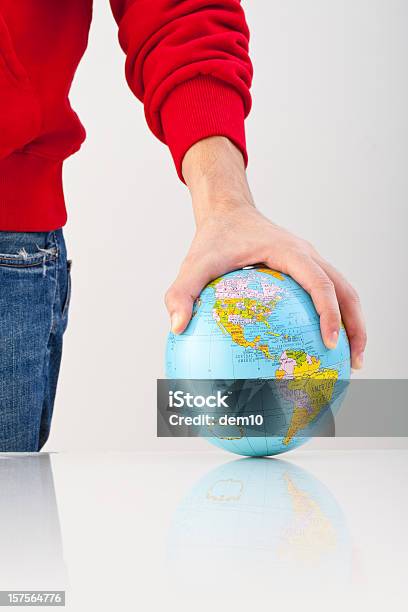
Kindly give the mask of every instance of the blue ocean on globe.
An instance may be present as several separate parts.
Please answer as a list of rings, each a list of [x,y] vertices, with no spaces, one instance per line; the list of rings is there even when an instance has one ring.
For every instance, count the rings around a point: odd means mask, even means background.
[[[284,435],[274,436],[267,435],[272,430],[267,427],[265,436],[249,437],[241,428],[233,435],[224,436],[219,432],[208,438],[213,444],[237,454],[253,456],[275,455],[292,449],[305,442],[313,433],[313,426],[321,420],[328,406],[334,414],[339,408],[344,396],[344,382],[350,379],[350,348],[345,330],[342,325],[336,349],[328,350],[321,339],[319,318],[309,294],[289,276],[262,266],[255,266],[234,271],[217,278],[206,286],[195,303],[191,320],[186,330],[180,335],[169,334],[166,351],[166,376],[171,379],[246,380],[282,381],[283,390],[280,406],[288,425]]]

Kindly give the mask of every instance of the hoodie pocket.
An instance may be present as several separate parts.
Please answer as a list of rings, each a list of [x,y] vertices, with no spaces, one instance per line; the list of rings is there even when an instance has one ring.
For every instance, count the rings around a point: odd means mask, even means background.
[[[8,29],[2,16],[0,14],[0,159],[23,147],[37,136],[40,129],[41,117],[39,102],[26,71],[16,55]]]

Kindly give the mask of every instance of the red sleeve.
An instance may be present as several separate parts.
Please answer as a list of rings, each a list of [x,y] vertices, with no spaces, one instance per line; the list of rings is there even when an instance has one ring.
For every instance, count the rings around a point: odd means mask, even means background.
[[[195,142],[212,135],[226,136],[240,148],[247,163],[244,124],[244,119],[250,110],[251,100],[249,92],[252,78],[252,67],[248,54],[249,33],[240,0],[111,0],[112,9],[119,26],[119,41],[126,54],[126,75],[130,88],[144,104],[147,123],[154,134],[170,148],[179,175],[182,180],[181,165],[185,153]]]

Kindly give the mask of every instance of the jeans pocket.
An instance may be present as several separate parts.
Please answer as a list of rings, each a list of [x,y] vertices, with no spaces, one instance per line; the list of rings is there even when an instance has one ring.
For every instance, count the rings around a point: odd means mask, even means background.
[[[0,266],[6,273],[7,269],[14,270],[29,268],[33,268],[33,272],[42,267],[44,271],[48,264],[53,264],[57,261],[59,253],[59,247],[56,232],[16,232],[0,231]]]
[[[56,259],[57,255],[57,249],[53,247],[49,249],[40,250],[36,253],[28,253],[23,247],[17,254],[5,253],[0,253],[0,268],[28,268],[44,266],[48,262]]]

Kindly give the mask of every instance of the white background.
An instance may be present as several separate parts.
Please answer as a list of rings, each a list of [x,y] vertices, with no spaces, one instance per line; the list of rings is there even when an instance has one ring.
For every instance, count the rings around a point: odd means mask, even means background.
[[[243,2],[252,34],[251,54],[254,65],[253,110],[247,122],[250,182],[258,205],[272,219],[308,239],[352,281],[362,297],[369,335],[364,378],[407,377],[406,351],[408,335],[404,320],[408,307],[406,283],[407,244],[405,238],[407,223],[407,93],[408,55],[406,31],[408,4],[401,0],[265,1]],[[163,374],[163,353],[169,325],[162,298],[186,251],[194,229],[187,189],[177,179],[168,150],[147,131],[142,106],[128,90],[124,76],[124,57],[117,42],[117,29],[106,0],[95,2],[89,48],[76,77],[70,100],[87,129],[88,138],[80,153],[66,162],[64,174],[69,216],[66,237],[73,264],[73,296],[53,428],[47,449],[177,450],[207,447],[205,440],[156,440],[155,435],[155,380]]]

